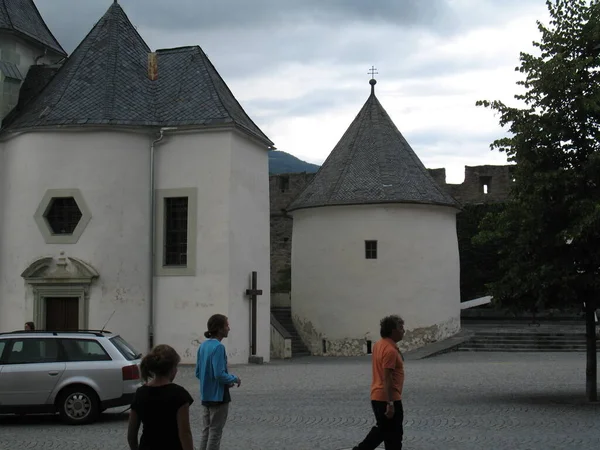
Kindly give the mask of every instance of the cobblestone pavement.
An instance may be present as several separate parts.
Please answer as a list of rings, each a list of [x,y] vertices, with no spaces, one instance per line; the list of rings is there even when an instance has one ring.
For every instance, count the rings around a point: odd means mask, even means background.
[[[585,353],[508,354],[502,353],[449,353],[434,358],[406,362],[405,409],[405,450],[459,449],[463,450],[500,449],[600,449],[599,405],[585,404]],[[275,362],[268,365],[231,367],[231,371],[242,377],[242,387],[232,391],[233,401],[221,448],[225,450],[300,450],[319,449],[336,450],[350,448],[363,438],[372,424],[369,400],[370,365],[367,357],[343,359],[309,357],[287,362]],[[65,426],[52,416],[0,416],[0,449],[81,449],[126,450],[126,414],[117,409],[105,414],[97,424],[79,427]],[[197,398],[197,387],[192,368],[183,366],[177,380]],[[197,446],[200,430],[200,406],[198,401],[192,406],[194,438]]]

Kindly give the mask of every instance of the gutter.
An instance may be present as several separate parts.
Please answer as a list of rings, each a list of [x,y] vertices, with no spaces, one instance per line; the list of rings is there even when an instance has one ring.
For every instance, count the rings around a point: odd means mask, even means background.
[[[154,327],[155,323],[154,304],[154,275],[155,253],[155,213],[155,148],[156,144],[163,141],[165,131],[176,131],[177,127],[164,127],[159,129],[158,138],[151,142],[150,151],[150,187],[149,191],[150,211],[150,238],[149,273],[149,279],[150,279],[148,296],[149,306],[148,341],[148,352],[154,347]]]

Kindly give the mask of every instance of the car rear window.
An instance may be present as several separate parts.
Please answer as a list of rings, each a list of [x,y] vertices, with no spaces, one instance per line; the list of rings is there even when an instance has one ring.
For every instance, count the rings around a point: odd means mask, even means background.
[[[141,357],[141,353],[139,353],[128,343],[120,336],[116,336],[110,339],[111,342],[128,361],[132,361]]]

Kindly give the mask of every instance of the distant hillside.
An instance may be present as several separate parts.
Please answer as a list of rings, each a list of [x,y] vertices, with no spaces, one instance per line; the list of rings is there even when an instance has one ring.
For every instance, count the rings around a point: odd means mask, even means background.
[[[303,172],[312,173],[317,172],[320,166],[303,161],[290,154],[280,151],[269,151],[269,170],[270,174],[293,173],[298,173]]]

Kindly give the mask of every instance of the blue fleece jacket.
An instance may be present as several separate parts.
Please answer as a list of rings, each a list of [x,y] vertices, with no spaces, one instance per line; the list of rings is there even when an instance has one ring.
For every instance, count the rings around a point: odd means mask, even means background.
[[[235,375],[229,374],[227,370],[227,358],[224,345],[217,339],[207,339],[201,344],[197,354],[196,376],[200,381],[200,388],[201,400],[207,402],[222,402],[224,399],[224,387],[228,384],[236,383],[238,379]]]

